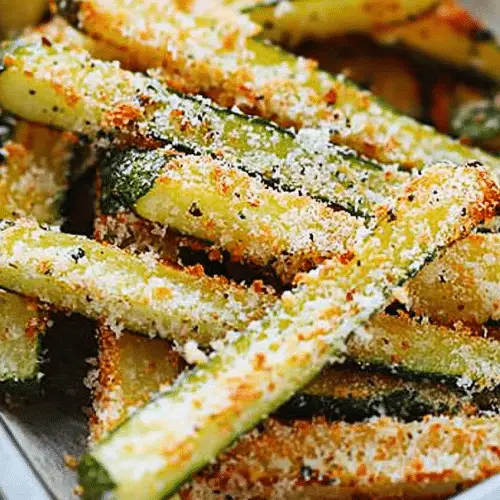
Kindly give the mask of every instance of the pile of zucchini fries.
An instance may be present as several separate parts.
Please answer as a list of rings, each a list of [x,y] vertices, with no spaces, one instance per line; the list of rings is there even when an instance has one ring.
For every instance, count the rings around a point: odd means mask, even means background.
[[[53,309],[82,314],[96,321],[99,355],[88,451],[77,468],[84,498],[158,499],[177,494],[183,499],[242,498],[443,498],[500,471],[500,347],[496,323],[500,318],[500,233],[496,232],[500,207],[500,159],[403,115],[341,75],[326,74],[310,60],[281,48],[299,40],[362,33],[382,43],[400,44],[461,70],[475,70],[496,89],[500,80],[500,49],[481,25],[450,0],[378,2],[323,0],[260,1],[254,0],[56,0],[46,21],[0,44],[0,390],[14,391],[39,382],[40,341]],[[96,218],[93,238],[60,232],[61,203],[71,178],[90,167],[96,170]],[[499,112],[489,103],[464,108],[460,127],[470,138],[491,136],[492,119],[482,122],[470,115]],[[416,34],[446,18],[441,45]],[[1,21],[3,5],[0,0],[0,34],[11,31]]]

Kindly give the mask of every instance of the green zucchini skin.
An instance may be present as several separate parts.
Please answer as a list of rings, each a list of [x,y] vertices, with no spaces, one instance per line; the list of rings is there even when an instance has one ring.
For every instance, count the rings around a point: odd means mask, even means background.
[[[107,152],[100,166],[101,191],[100,202],[100,209],[103,214],[113,214],[123,208],[133,208],[136,202],[150,191],[166,164],[174,155],[161,154],[156,150],[147,151],[131,150],[119,151],[115,150]]]
[[[28,77],[11,65],[0,76],[0,104],[26,118],[96,137],[114,138],[130,144],[136,142],[151,146],[170,144],[180,151],[208,154],[221,154],[223,158],[249,174],[258,176],[268,185],[284,190],[299,191],[332,205],[340,206],[353,213],[369,217],[374,205],[393,195],[395,187],[385,182],[384,169],[373,161],[364,160],[345,148],[332,145],[319,131],[303,130],[296,135],[262,119],[250,117],[214,106],[207,100],[186,96],[164,88],[157,80],[122,70],[116,65],[92,59],[83,52],[75,53],[56,44],[49,47],[41,43],[18,41],[17,45],[3,47],[4,61],[15,61],[25,67],[38,68],[40,72]],[[42,74],[41,69],[56,62],[67,70],[62,83],[60,74]],[[18,93],[36,87],[37,94],[27,105],[21,101],[26,96],[12,95],[11,88],[18,88]],[[48,108],[41,103],[40,97],[54,105]],[[53,89],[62,85],[65,92],[56,94]],[[92,81],[92,86],[82,85],[81,81]],[[95,98],[96,92],[104,97],[99,102]],[[123,118],[124,113],[133,113],[132,118]],[[74,96],[69,104],[64,95]]]
[[[38,395],[40,390],[39,365],[39,361],[36,362],[36,371],[32,377],[20,378],[11,378],[1,381],[0,382],[0,394],[10,394],[22,396],[22,397],[29,396],[29,397]],[[37,352],[41,352],[40,347]]]
[[[85,491],[85,498],[92,499],[97,499],[102,498],[102,493],[108,491],[115,489],[117,485],[111,478],[108,472],[95,458],[90,455],[86,455],[80,460],[78,470],[79,474],[86,478],[84,487]]]
[[[457,136],[470,139],[479,142],[485,141],[496,138],[500,136],[500,96],[498,99],[485,101],[474,102],[463,106],[457,110],[452,121],[452,127],[453,131]]]
[[[305,275],[296,289],[286,295],[259,321],[254,322],[231,343],[227,344],[205,363],[180,378],[169,390],[159,393],[145,406],[136,412],[89,452],[107,470],[116,487],[109,496],[119,498],[161,498],[176,491],[191,474],[205,465],[236,438],[277,408],[320,372],[325,365],[345,349],[345,342],[351,332],[364,324],[382,307],[394,288],[401,284],[458,237],[462,236],[496,207],[498,192],[493,181],[485,176],[484,170],[443,167],[430,171],[415,181],[396,206],[361,245],[353,259],[343,266],[331,263]],[[80,479],[84,488],[90,481],[88,469],[82,469]],[[415,232],[416,223],[427,237],[422,243],[420,231]],[[460,221],[450,214],[463,213]],[[97,495],[104,496],[107,491],[101,490]]]
[[[381,394],[365,399],[348,398],[342,399],[326,395],[310,394],[306,392],[297,394],[277,410],[274,414],[278,418],[290,420],[307,420],[317,416],[323,417],[327,420],[334,421],[358,422],[373,417],[385,415],[399,418],[403,421],[411,421],[420,419],[427,415],[438,415],[448,412],[452,414],[458,413],[460,406],[450,407],[442,401],[432,401],[422,397],[418,391],[410,388],[406,389],[402,388],[386,394]]]
[[[362,371],[355,365],[347,365],[328,367],[311,384],[295,395],[274,413],[276,417],[289,420],[297,419],[306,420],[319,416],[329,421],[341,420],[348,422],[355,422],[378,416],[392,416],[404,421],[418,420],[427,415],[437,415],[444,414],[453,415],[470,411],[473,407],[473,398],[469,395],[459,393],[442,384],[430,382],[421,379],[417,382],[400,379],[392,375],[384,375],[373,370]],[[489,400],[486,396],[483,400],[483,406],[488,407]]]
[[[2,113],[0,109],[0,148],[9,140],[11,136],[16,123],[15,119],[6,113]],[[0,156],[0,161],[5,161]]]

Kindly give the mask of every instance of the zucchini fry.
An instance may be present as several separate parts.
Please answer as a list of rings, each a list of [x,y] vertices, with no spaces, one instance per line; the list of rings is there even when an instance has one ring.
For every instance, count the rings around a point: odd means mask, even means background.
[[[376,39],[380,42],[388,44],[400,44],[434,59],[457,68],[484,76],[496,82],[500,82],[500,48],[494,34],[455,0],[440,0],[436,8],[409,22],[383,28],[379,32],[375,32]]]
[[[328,362],[345,353],[345,341],[353,331],[367,322],[385,303],[395,287],[403,283],[451,242],[467,233],[482,218],[488,216],[497,205],[499,194],[495,185],[481,169],[439,167],[409,185],[394,207],[360,246],[350,262],[343,265],[331,261],[302,277],[300,285],[293,292],[287,292],[265,317],[252,323],[243,333],[227,344],[205,363],[178,380],[170,390],[160,393],[147,405],[138,411],[83,458],[79,467],[80,480],[89,498],[100,498],[108,492],[115,498],[161,498],[172,493],[195,471],[209,462],[238,436],[255,425],[313,378]]]
[[[464,240],[459,242],[442,258],[428,266],[413,280],[407,286],[410,299],[410,306],[419,314],[423,312],[433,319],[445,324],[452,324],[458,320],[470,324],[483,324],[490,320],[500,320],[500,299],[498,262],[500,262],[500,234],[475,234]]]
[[[323,39],[334,36],[352,33],[362,33],[370,35],[383,44],[402,44],[411,50],[459,69],[475,73],[485,78],[500,82],[500,49],[493,33],[454,0],[446,0],[411,2],[364,2],[356,0],[349,2],[340,2],[340,7],[335,0],[319,0],[313,1],[301,0],[265,2],[256,1],[242,2],[237,0],[229,2],[233,7],[247,13],[251,20],[263,26],[262,37],[279,43],[293,45],[305,38]]]
[[[103,316],[118,332],[122,326],[138,332],[152,335],[156,334],[183,342],[187,339],[195,339],[203,344],[222,336],[229,330],[241,328],[265,310],[267,295],[228,284],[224,279],[207,279],[196,269],[191,273],[186,273],[176,267],[160,264],[152,257],[142,259],[120,249],[100,244],[85,237],[61,233],[44,229],[31,221],[20,221],[16,222],[4,221],[0,235],[0,286],[25,295],[38,298],[57,307],[80,313],[92,319],[98,319]]]
[[[200,473],[180,494],[182,500],[222,499],[226,495],[243,500],[258,498],[367,498],[377,500],[390,499],[446,499],[461,490],[500,472],[500,457],[498,451],[500,436],[500,418],[448,418],[426,417],[423,422],[399,423],[387,417],[359,424],[329,423],[322,419],[284,424],[269,418],[262,431],[249,434],[241,439],[215,463]]]
[[[411,168],[419,168],[445,159],[459,164],[469,160],[480,161],[495,171],[500,164],[499,160],[477,149],[472,149],[417,122],[401,115],[366,91],[362,90],[342,76],[333,76],[317,70],[314,62],[285,52],[270,44],[248,36],[245,30],[232,26],[231,37],[227,33],[227,19],[207,24],[206,19],[191,14],[189,27],[185,28],[183,20],[187,14],[176,9],[169,3],[159,3],[154,0],[131,3],[121,0],[82,0],[61,2],[66,6],[60,11],[92,37],[122,50],[124,65],[135,56],[131,69],[146,71],[151,68],[160,68],[156,74],[169,86],[188,92],[207,94],[221,105],[229,107],[236,104],[240,109],[275,121],[282,126],[309,127],[321,128],[333,142],[349,146],[360,153],[384,163],[397,164]]]
[[[0,149],[0,186],[0,218],[32,215],[42,222],[55,223],[61,221],[60,202],[67,188],[67,178],[74,139],[70,134],[64,134],[38,125],[8,119],[5,115],[2,120],[5,124],[4,135],[5,144]],[[44,332],[48,321],[47,312],[42,310],[36,302],[1,290],[0,295],[0,390],[23,390],[39,380],[40,335]]]
[[[249,15],[252,21],[264,27],[262,37],[278,42],[285,42],[289,45],[293,45],[307,38],[328,38],[332,36],[353,33],[369,34],[375,29],[385,26],[403,22],[421,15],[436,5],[437,0],[422,0],[414,1],[408,0],[368,2],[361,0],[338,1],[334,0],[293,0],[289,1],[273,0],[269,1],[257,0],[228,0],[224,2],[236,10]]]
[[[246,261],[261,267],[271,267],[283,282],[291,282],[298,271],[309,271],[328,258],[344,256],[354,244],[353,239],[363,223],[345,212],[336,211],[308,197],[269,189],[260,181],[222,161],[200,156],[174,156],[170,150],[157,150],[148,151],[130,150],[113,153],[101,166],[102,172],[103,208],[105,212],[115,211],[117,201],[146,219],[173,228],[184,234],[214,243],[218,248],[228,251],[234,261]]]
[[[107,63],[93,59],[84,51],[76,52],[59,45],[49,45],[41,40],[4,46],[3,70],[0,74],[0,104],[14,113],[32,120],[93,137],[103,137],[143,146],[157,146],[169,143],[181,150],[222,156],[233,165],[253,175],[258,175],[264,182],[286,190],[299,190],[313,197],[339,205],[355,213],[369,214],[373,204],[392,196],[395,188],[386,181],[386,177],[407,180],[407,176],[390,170],[385,176],[384,168],[360,158],[350,151],[332,145],[320,130],[303,130],[296,135],[264,121],[212,106],[205,100],[187,97],[166,89],[156,80],[137,73],[124,72],[116,63]]]

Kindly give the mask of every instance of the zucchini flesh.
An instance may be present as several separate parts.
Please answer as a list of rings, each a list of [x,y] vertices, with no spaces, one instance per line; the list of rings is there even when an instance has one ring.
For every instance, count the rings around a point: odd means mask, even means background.
[[[298,271],[308,271],[326,259],[344,255],[353,245],[353,237],[362,226],[361,221],[343,212],[336,212],[311,198],[294,193],[280,192],[269,188],[256,179],[222,161],[200,156],[172,156],[171,151],[157,150],[147,151],[129,150],[113,154],[101,166],[102,191],[105,196],[104,208],[115,210],[112,201],[117,200],[146,219],[175,229],[182,233],[213,243],[219,248],[229,252],[233,260],[249,262],[258,266],[270,266],[283,282],[290,282]],[[137,199],[137,194],[149,184],[149,190]]]
[[[269,297],[253,289],[247,289],[227,283],[224,279],[208,279],[197,269],[187,273],[173,266],[162,265],[153,258],[142,259],[118,248],[103,245],[84,237],[56,232],[44,229],[30,221],[20,221],[13,223],[5,221],[0,236],[0,286],[30,296],[34,296],[57,307],[80,313],[95,320],[103,316],[118,332],[122,326],[135,331],[152,335],[156,333],[182,342],[185,338],[194,339],[205,345],[216,337],[222,337],[228,330],[241,328],[265,309]]]
[[[500,257],[500,235],[477,233],[453,246],[450,254],[445,255],[439,262],[432,263],[408,285],[408,289],[411,307],[419,314],[423,312],[430,317],[444,324],[451,324],[460,321],[470,324],[483,324],[489,320],[500,320],[500,308],[499,271],[498,264]]]
[[[15,113],[35,121],[95,137],[107,137],[148,146],[170,143],[178,149],[194,152],[221,155],[233,165],[261,178],[267,183],[288,190],[299,190],[311,196],[343,207],[353,212],[368,215],[374,203],[383,201],[394,193],[394,188],[385,182],[382,167],[356,157],[353,153],[329,144],[327,136],[316,130],[305,130],[296,135],[278,128],[270,123],[212,106],[205,100],[183,96],[165,88],[156,80],[142,75],[121,70],[116,63],[108,63],[92,59],[85,51],[75,52],[58,45],[49,45],[31,41],[5,47],[3,59],[4,68],[0,75],[0,104]]]
[[[252,20],[263,27],[263,37],[278,42],[285,42],[289,45],[295,44],[305,38],[328,38],[332,36],[353,33],[361,33],[368,34],[383,26],[401,22],[422,14],[436,5],[436,0],[421,0],[417,1],[405,0],[394,2],[376,2],[368,4],[362,0],[337,1],[333,0],[292,0],[287,2],[279,0],[270,1],[254,0],[225,0],[231,7],[249,15]]]
[[[182,500],[205,500],[227,496],[244,500],[259,498],[395,498],[420,500],[424,498],[449,498],[459,491],[500,472],[500,458],[498,452],[500,437],[500,418],[426,417],[423,422],[400,423],[388,418],[380,418],[367,423],[348,424],[341,422],[329,423],[322,419],[316,419],[312,422],[299,421],[285,424],[270,418],[261,432],[254,432],[242,438],[214,464],[202,471],[180,494]]]
[[[287,53],[276,47],[255,38],[245,38],[246,32],[233,27],[233,35],[227,40],[227,25],[224,21],[207,27],[202,17],[190,16],[195,28],[184,29],[181,18],[185,13],[176,12],[173,6],[151,0],[130,4],[123,1],[84,0],[77,2],[63,2],[74,6],[70,19],[90,35],[115,48],[123,47],[121,60],[125,64],[130,63],[131,54],[135,55],[131,68],[145,71],[151,68],[161,68],[157,75],[169,85],[190,93],[205,93],[224,106],[236,104],[246,112],[259,115],[285,126],[323,128],[334,142],[346,145],[367,156],[389,164],[396,163],[409,168],[419,168],[445,159],[459,164],[468,161],[480,161],[495,170],[500,166],[499,160],[479,150],[470,148],[432,129],[398,113],[368,92],[361,90],[343,76],[333,76],[318,70],[313,62]]]
[[[351,261],[343,265],[331,261],[302,277],[300,284],[294,291],[286,293],[264,318],[255,322],[201,366],[177,380],[171,389],[158,395],[103,440],[84,457],[79,466],[80,481],[88,497],[101,498],[108,490],[115,498],[161,498],[173,492],[195,471],[210,461],[226,446],[276,408],[319,373],[327,362],[343,354],[346,340],[351,332],[368,321],[371,315],[382,307],[393,290],[418,271],[425,263],[494,209],[498,193],[495,186],[480,169],[446,167],[435,169],[411,184],[395,206],[361,245]]]

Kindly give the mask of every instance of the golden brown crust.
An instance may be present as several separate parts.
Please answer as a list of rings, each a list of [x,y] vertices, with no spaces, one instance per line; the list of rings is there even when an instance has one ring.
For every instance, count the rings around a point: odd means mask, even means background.
[[[99,350],[98,363],[98,375],[97,382],[93,388],[93,412],[89,419],[90,441],[95,442],[102,438],[108,431],[115,427],[123,416],[124,405],[123,400],[123,393],[121,389],[121,378],[119,368],[120,354],[119,352],[118,341],[115,334],[101,322],[98,328],[98,346]]]
[[[500,471],[500,456],[498,444],[500,436],[500,423],[497,419],[435,418],[428,417],[423,422],[401,423],[385,418],[359,424],[329,423],[321,419],[310,422],[299,421],[287,424],[269,418],[261,432],[254,432],[244,437],[215,464],[197,475],[181,495],[183,499],[223,498],[227,494],[239,499],[332,498],[370,499],[407,498],[445,498],[462,486],[469,486]]]

